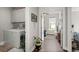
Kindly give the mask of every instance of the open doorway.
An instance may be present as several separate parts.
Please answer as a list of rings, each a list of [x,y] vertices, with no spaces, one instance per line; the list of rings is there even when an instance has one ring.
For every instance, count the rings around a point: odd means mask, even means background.
[[[56,18],[52,17],[48,18],[49,23],[48,21],[48,29],[47,34],[55,34],[57,32],[56,23]]]
[[[61,22],[62,18],[60,13],[51,13],[53,14],[47,13],[43,13],[42,16],[42,23],[41,21],[42,25],[42,38],[43,42],[41,51],[46,52],[62,52],[63,51],[61,47],[61,31],[62,23],[61,25],[62,21]]]

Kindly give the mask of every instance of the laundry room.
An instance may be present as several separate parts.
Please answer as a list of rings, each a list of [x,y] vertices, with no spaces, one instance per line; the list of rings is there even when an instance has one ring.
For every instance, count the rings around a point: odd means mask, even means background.
[[[25,52],[25,7],[0,7],[0,52]]]

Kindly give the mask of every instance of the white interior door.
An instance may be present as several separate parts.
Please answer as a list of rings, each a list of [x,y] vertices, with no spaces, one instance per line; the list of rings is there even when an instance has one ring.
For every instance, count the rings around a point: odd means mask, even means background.
[[[63,29],[62,27],[63,31],[62,30],[63,34],[62,32],[63,36],[61,37],[63,37],[62,44],[63,45],[62,48],[68,51],[72,51],[72,45],[70,44],[72,44],[71,40],[72,42],[71,37],[71,8],[66,7],[64,8],[63,9]]]

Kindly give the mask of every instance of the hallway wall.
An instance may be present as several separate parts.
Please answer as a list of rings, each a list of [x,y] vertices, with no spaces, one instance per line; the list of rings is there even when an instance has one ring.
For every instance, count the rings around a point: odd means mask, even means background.
[[[33,40],[34,36],[38,36],[38,21],[36,22],[32,22],[30,18],[30,47],[29,45],[30,49],[32,49],[33,51],[34,47],[34,38]],[[38,16],[38,8],[34,8],[36,7],[32,8],[34,7],[30,8],[30,13],[34,13],[34,14]],[[31,15],[32,14],[30,14],[30,15]]]
[[[79,32],[79,7],[76,7],[72,8],[72,23],[74,26],[74,30],[75,32]]]
[[[38,27],[39,29],[38,24],[38,20],[37,18],[37,22],[32,22],[31,19],[31,13],[35,13],[33,14],[37,15],[38,18],[38,8],[36,7],[30,7],[26,8],[26,51],[31,51],[29,52],[33,51],[34,47],[34,38],[33,40],[34,36],[38,36],[38,29],[39,31]]]
[[[12,27],[11,24],[11,8],[7,7],[0,7],[0,42],[3,41],[4,37],[3,33],[5,29],[6,30],[7,30],[11,28]]]

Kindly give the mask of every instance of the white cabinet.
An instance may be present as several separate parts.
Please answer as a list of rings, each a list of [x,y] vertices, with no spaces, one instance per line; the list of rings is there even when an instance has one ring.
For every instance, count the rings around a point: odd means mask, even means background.
[[[19,8],[14,8],[12,11],[12,22],[24,22],[25,20],[25,8],[23,8],[17,7]]]

